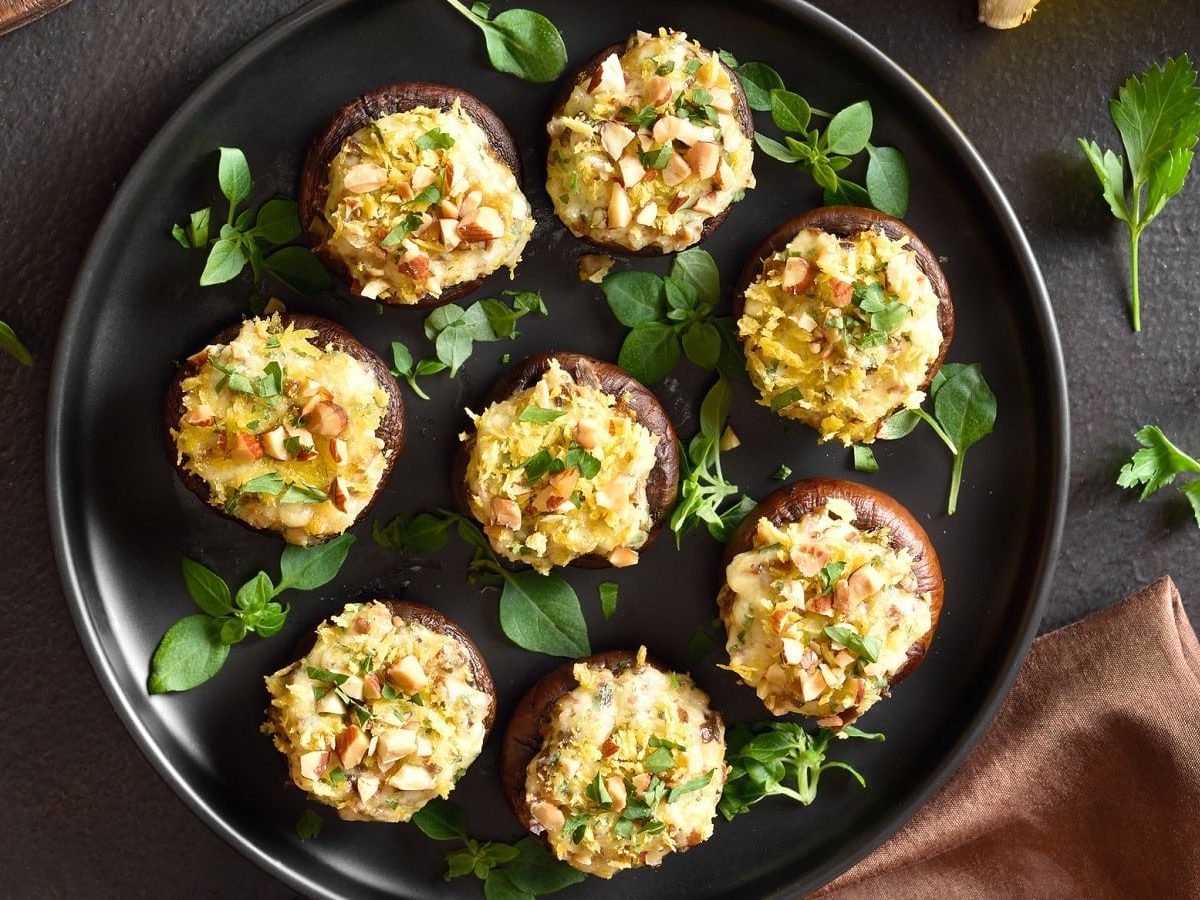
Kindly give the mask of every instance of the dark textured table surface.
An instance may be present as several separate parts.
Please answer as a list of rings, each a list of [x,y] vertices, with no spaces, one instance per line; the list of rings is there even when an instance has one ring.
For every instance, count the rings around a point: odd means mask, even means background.
[[[166,2],[159,0],[80,0],[0,40],[0,317],[15,327],[37,359],[31,371],[0,358],[0,382],[12,420],[0,445],[0,523],[5,621],[0,646],[7,686],[0,700],[0,718],[9,728],[9,774],[0,797],[0,867],[8,896],[286,896],[289,892],[239,856],[199,822],[152,771],[112,712],[75,635],[53,562],[43,496],[43,415],[55,339],[71,285],[94,229],[125,174],[162,123],[216,65],[275,19],[302,4],[297,0]],[[1143,237],[1142,284],[1145,330],[1134,336],[1127,325],[1123,234],[1109,214],[1074,141],[1079,134],[1116,142],[1104,102],[1126,76],[1168,53],[1200,49],[1200,21],[1181,0],[1142,0],[1138,3],[1046,0],[1033,22],[1014,32],[992,32],[975,23],[974,0],[818,0],[818,4],[886,51],[937,96],[990,164],[1025,227],[1041,264],[1061,329],[1071,395],[1072,465],[1068,522],[1044,631],[1081,617],[1165,573],[1175,577],[1194,621],[1200,619],[1200,534],[1178,494],[1166,491],[1144,504],[1112,483],[1138,426],[1153,421],[1186,448],[1200,449],[1200,253],[1200,176],[1194,178]]]

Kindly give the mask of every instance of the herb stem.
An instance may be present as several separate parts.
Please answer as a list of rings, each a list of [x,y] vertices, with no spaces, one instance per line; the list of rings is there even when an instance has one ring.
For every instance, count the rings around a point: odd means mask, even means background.
[[[465,6],[458,0],[446,0],[449,4],[474,24],[478,27],[482,28],[483,26],[478,18]]]
[[[1134,332],[1140,332],[1140,299],[1139,276],[1139,254],[1140,228],[1130,226],[1131,292],[1131,307],[1132,327]],[[1140,204],[1140,197],[1135,197],[1135,221],[1138,214],[1137,208]]]
[[[947,508],[947,514],[952,516],[956,512],[958,496],[961,482],[964,460],[964,455],[955,453],[952,469],[952,475]]]
[[[914,412],[930,426],[955,457],[957,461],[960,456],[959,452],[955,444],[933,417],[928,414],[924,409],[918,408]]]

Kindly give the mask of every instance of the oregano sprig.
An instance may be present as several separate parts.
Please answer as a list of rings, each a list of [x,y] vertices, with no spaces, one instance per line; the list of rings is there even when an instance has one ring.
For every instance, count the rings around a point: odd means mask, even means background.
[[[767,64],[753,61],[741,64],[728,51],[721,51],[721,58],[737,74],[752,109],[770,114],[773,124],[783,133],[782,141],[758,132],[754,142],[767,155],[782,162],[795,165],[810,176],[822,190],[824,203],[869,206],[901,219],[907,212],[910,176],[906,157],[897,148],[872,145],[873,111],[868,101],[860,101],[832,114],[811,106],[804,97],[787,89],[780,74]],[[853,164],[856,156],[865,151],[867,155],[865,186],[841,174]],[[829,120],[823,131],[813,124],[813,116]]]
[[[224,665],[232,645],[241,642],[250,632],[267,639],[283,628],[290,608],[275,601],[285,590],[313,590],[331,581],[340,569],[355,539],[352,535],[342,535],[326,543],[309,547],[287,546],[280,557],[280,581],[275,584],[266,572],[260,571],[233,594],[225,581],[212,570],[186,557],[182,561],[182,574],[188,593],[201,612],[180,619],[166,631],[152,657],[148,689],[151,694],[189,690],[211,679]]]
[[[208,256],[199,281],[203,287],[227,282],[238,276],[249,263],[255,282],[261,282],[264,271],[295,292],[309,296],[331,288],[332,280],[322,264],[307,247],[288,244],[300,236],[301,229],[295,201],[279,197],[268,200],[256,211],[252,208],[237,212],[252,197],[254,186],[246,156],[239,148],[220,147],[218,162],[218,184],[229,205],[226,219],[213,237],[212,206],[192,212],[184,225],[175,224],[170,233],[184,249],[208,249]]]

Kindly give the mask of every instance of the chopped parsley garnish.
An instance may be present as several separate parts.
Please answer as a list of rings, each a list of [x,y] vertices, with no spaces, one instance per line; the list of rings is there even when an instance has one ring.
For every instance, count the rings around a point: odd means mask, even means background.
[[[844,625],[832,625],[825,628],[826,635],[842,646],[852,651],[861,658],[870,663],[876,662],[882,647],[882,642],[877,638],[859,635],[854,629]]]
[[[412,232],[421,226],[423,220],[421,216],[414,213],[409,213],[380,241],[380,246],[386,248],[399,244]]]
[[[455,142],[454,138],[445,132],[438,128],[434,128],[417,138],[416,143],[417,147],[421,149],[448,149],[454,146]]]
[[[778,481],[785,481],[792,475],[792,469],[785,464],[781,464],[771,476],[772,479]]]

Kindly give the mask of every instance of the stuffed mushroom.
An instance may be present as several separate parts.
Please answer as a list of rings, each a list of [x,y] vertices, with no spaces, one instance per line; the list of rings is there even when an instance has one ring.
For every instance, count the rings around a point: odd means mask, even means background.
[[[521,190],[519,155],[510,133],[493,111],[472,95],[449,86],[405,82],[371,91],[342,109],[315,140],[303,166],[299,213],[314,251],[348,282],[354,295],[394,305],[428,307],[450,302],[475,290],[486,276],[505,266],[514,271],[534,228],[531,206]]]
[[[724,728],[720,715],[709,707],[709,699],[686,674],[672,673],[647,660],[644,646],[636,653],[625,651],[604,653],[567,664],[547,675],[522,699],[508,727],[502,750],[501,774],[503,793],[522,825],[541,838],[557,858],[582,871],[605,878],[628,868],[659,865],[668,853],[686,850],[708,839],[726,778]]]
[[[300,545],[319,543],[350,528],[381,492],[403,447],[403,404],[398,387],[384,362],[336,324],[312,315],[275,314],[247,320],[222,332],[180,367],[166,395],[165,419],[168,451],[183,482],[207,504],[253,529],[281,534],[287,542]]]
[[[399,600],[347,605],[341,613],[318,626],[312,649],[301,659],[265,679],[271,700],[263,731],[271,736],[277,749],[287,757],[292,782],[314,800],[334,808],[342,819],[392,822],[407,821],[433,797],[448,797],[458,779],[478,756],[494,720],[496,701],[492,677],[477,647],[459,627],[432,608]]]
[[[912,515],[890,496],[858,484],[830,479],[813,479],[792,483],[768,495],[746,518],[730,540],[724,556],[724,583],[717,602],[727,633],[728,668],[755,691],[772,714],[798,713],[816,718],[819,725],[837,730],[862,715],[919,665],[930,646],[941,611],[944,589],[939,562],[931,541]]]
[[[579,72],[550,118],[547,189],[560,219],[577,236],[608,250],[649,254],[675,253],[709,236],[726,217],[732,204],[753,186],[753,117],[739,80],[717,55],[682,33],[661,27],[654,35],[639,30],[624,43],[604,49]]]
[[[617,366],[574,353],[547,353],[528,358],[499,383],[481,414],[468,411],[474,427],[458,451],[451,480],[458,507],[480,523],[496,553],[511,561],[525,563],[544,573],[555,565],[631,566],[655,536],[674,504],[678,485],[679,457],[673,425],[653,394]]]
[[[743,270],[734,310],[751,380],[760,394],[760,403],[785,417],[799,420],[818,431],[821,442],[838,439],[847,444],[872,442],[884,422],[900,408],[917,408],[944,358],[953,334],[954,317],[949,287],[933,253],[906,224],[876,211],[851,207],[825,207],[788,220],[765,240]]]

